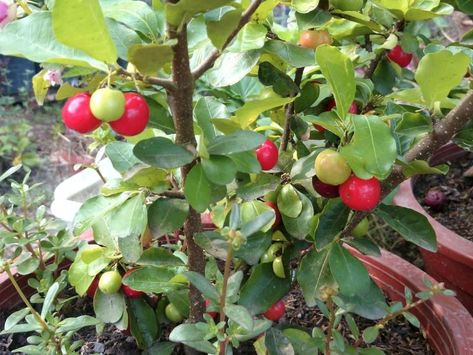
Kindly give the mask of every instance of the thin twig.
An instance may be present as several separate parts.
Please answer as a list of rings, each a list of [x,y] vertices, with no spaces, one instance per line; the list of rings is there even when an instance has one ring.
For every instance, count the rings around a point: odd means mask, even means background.
[[[223,282],[221,295],[220,298],[220,322],[224,322],[226,317],[224,310],[226,302],[226,297],[228,282],[230,276],[231,268],[231,264],[233,257],[233,249],[232,244],[230,241],[228,244],[226,260],[225,261]],[[220,355],[225,355],[226,341],[220,342]],[[225,328],[223,328],[219,331],[223,334],[225,333]]]
[[[173,92],[177,88],[175,83],[171,80],[152,76],[144,76],[139,73],[131,73],[120,67],[116,70],[117,74],[123,75],[131,78],[134,80],[138,80],[143,82],[149,84],[160,86],[167,90],[168,91]]]
[[[217,49],[212,52],[207,59],[199,65],[192,73],[194,80],[196,80],[202,76],[205,72],[213,66],[216,60],[220,57],[224,50],[232,41],[238,34],[243,27],[245,25],[249,22],[252,16],[261,4],[262,0],[253,0],[252,2],[246,10],[242,15],[239,22],[237,26],[230,34],[225,41],[221,49]]]
[[[286,151],[290,139],[291,133],[291,122],[294,115],[294,100],[286,106],[285,115],[285,126],[282,138],[281,146],[280,147],[280,151]],[[299,87],[301,83],[304,71],[304,67],[296,69],[295,77],[293,82]]]
[[[161,196],[170,198],[185,199],[185,196],[183,192],[177,191],[165,191],[158,194]]]

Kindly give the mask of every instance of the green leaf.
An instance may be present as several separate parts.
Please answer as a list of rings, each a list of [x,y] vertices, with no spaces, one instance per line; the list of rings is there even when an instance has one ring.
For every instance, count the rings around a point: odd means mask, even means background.
[[[184,264],[181,259],[171,254],[168,250],[164,248],[150,247],[144,251],[140,258],[136,263],[136,264],[144,266],[166,267],[179,266],[183,266]]]
[[[215,347],[208,341],[204,340],[209,332],[209,326],[205,323],[200,322],[195,324],[181,324],[174,328],[171,332],[169,336],[169,340],[178,343],[182,343],[200,351],[211,354],[216,351]]]
[[[187,278],[202,294],[206,298],[210,299],[210,300],[218,303],[220,295],[214,285],[213,285],[202,275],[196,272],[188,271],[183,273]]]
[[[373,74],[372,80],[373,80],[375,90],[382,95],[386,95],[392,92],[394,87],[396,84],[396,80],[398,76],[397,72],[393,66],[390,60],[383,58],[379,63],[376,68]]]
[[[342,148],[340,152],[347,161],[357,177],[364,179],[369,179],[374,176],[380,180],[384,180],[390,173],[393,165],[397,156],[396,142],[388,125],[378,116],[369,116],[353,115],[352,119],[354,126],[354,135],[350,143]]]
[[[155,313],[152,307],[147,302],[143,297],[140,298],[128,298],[127,300],[129,315],[130,330],[140,347],[149,348],[156,341],[159,331],[159,324],[157,321]]]
[[[74,331],[74,332],[86,327],[95,326],[101,324],[100,320],[88,315],[81,315],[81,316],[63,319],[58,325],[57,332],[60,333],[65,333],[69,332]]]
[[[196,2],[192,0],[181,0],[177,3],[167,3],[165,8],[166,14],[166,18],[169,23],[175,26],[179,26],[184,19],[190,19],[196,14],[209,11],[223,6],[231,3],[231,0],[220,0],[202,1]]]
[[[453,142],[457,145],[461,147],[466,150],[473,151],[473,128],[467,128],[460,130],[453,138]]]
[[[47,73],[47,69],[43,69],[33,77],[32,81],[33,89],[35,96],[36,102],[37,100],[38,105],[42,106],[44,102],[44,100],[48,92],[50,86],[50,82],[48,80],[44,79],[44,75]]]
[[[158,199],[152,203],[148,210],[148,214],[149,226],[154,235],[158,237],[171,233],[182,227],[189,212],[189,205],[185,200],[177,199]]]
[[[221,155],[212,155],[207,159],[201,159],[202,167],[208,179],[213,183],[219,185],[226,185],[232,182],[235,178],[237,170],[235,163],[229,158],[225,156]]]
[[[229,46],[226,51],[239,53],[262,48],[265,43],[267,33],[267,29],[264,25],[260,23],[250,22],[245,25],[239,32],[237,36],[230,46]]]
[[[428,20],[434,18],[438,16],[445,16],[453,14],[454,8],[451,4],[441,3],[436,7],[432,8],[432,6],[427,6],[425,10],[421,7],[415,8],[410,8],[405,15],[406,21],[413,21]],[[425,3],[429,4],[429,1],[423,1],[419,0],[418,3],[420,4]],[[430,1],[430,3],[438,3],[438,1]]]
[[[105,151],[107,155],[111,161],[114,168],[122,174],[130,170],[130,169],[141,162],[134,156],[133,151],[134,145],[124,142],[113,142],[106,145]]]
[[[236,9],[228,11],[217,21],[208,21],[206,25],[207,25],[207,33],[209,38],[214,46],[218,49],[222,49],[229,35],[235,30],[237,26],[240,21],[241,14],[241,10]]]
[[[461,52],[454,54],[448,50],[443,50],[438,52],[425,55],[420,61],[416,71],[415,78],[421,89],[424,100],[431,109],[435,103],[447,97],[450,91],[461,82],[466,72],[471,60],[467,55]]]
[[[292,7],[299,13],[303,13],[304,14],[316,9],[319,4],[319,0],[292,0],[291,3]]]
[[[255,151],[246,151],[248,152],[235,153],[227,156],[233,160],[237,167],[237,171],[245,173],[252,174],[258,173],[262,170],[259,162],[256,157]]]
[[[266,86],[272,86],[274,92],[283,97],[296,96],[299,92],[299,88],[289,76],[277,68],[269,62],[263,62],[259,64],[258,77],[262,84]]]
[[[330,269],[334,278],[337,282],[342,293],[346,295],[361,295],[368,288],[371,281],[368,272],[364,266],[363,263],[353,256],[339,244],[337,243],[332,247],[329,260]]]
[[[297,190],[291,184],[287,184],[282,187],[279,193],[277,199],[277,205],[279,210],[281,214],[285,215],[291,218],[296,218],[302,211],[302,202],[300,198]]]
[[[235,84],[244,78],[258,62],[260,55],[260,50],[253,50],[249,51],[236,53],[228,52],[224,53],[216,62],[213,68],[207,72],[205,77],[207,82],[211,83],[212,87],[217,88],[223,87]]]
[[[191,170],[187,176],[185,181],[184,192],[185,196],[187,200],[194,209],[199,212],[204,212],[209,206],[212,200],[212,194],[211,183],[207,178],[205,174],[201,164],[196,164]]]
[[[105,323],[114,323],[120,320],[125,310],[125,300],[123,294],[118,292],[111,294],[105,294],[100,291],[100,289],[97,289],[93,302],[94,310],[96,317]]]
[[[106,64],[91,57],[79,50],[64,45],[57,41],[53,31],[52,21],[50,12],[43,11],[34,13],[11,23],[0,31],[0,53],[4,55],[19,56],[40,63],[54,63],[68,65],[73,65],[96,68],[107,73],[108,69]]]
[[[469,15],[473,15],[473,4],[471,1],[467,0],[456,0],[457,5],[461,11]]]
[[[448,172],[449,168],[448,164],[443,164],[433,167],[431,167],[427,161],[419,160],[414,160],[407,163],[400,161],[397,163],[402,166],[402,171],[405,177],[408,178],[416,175],[425,174],[440,174],[444,175]]]
[[[134,148],[133,152],[136,157],[147,164],[161,168],[168,169],[180,167],[190,163],[194,160],[194,155],[184,147],[174,143],[169,139],[162,137],[153,137],[139,142]]]
[[[333,288],[334,284],[334,281],[329,268],[329,263],[330,249],[325,248],[319,251],[311,250],[307,255],[302,258],[297,274],[297,280],[301,288],[305,301],[309,307],[315,307],[317,299],[320,299],[323,288],[328,286]]]
[[[294,104],[294,109],[297,114],[311,107],[317,100],[319,96],[320,92],[320,86],[317,84],[312,82],[308,82],[302,87],[300,96],[295,99]]]
[[[396,206],[380,204],[375,211],[375,215],[381,218],[390,226],[400,234],[405,239],[423,248],[432,252],[437,251],[437,245],[435,232],[425,216],[412,209]]]
[[[344,131],[340,126],[340,119],[334,111],[324,112],[317,116],[307,115],[302,117],[303,120],[308,122],[317,124],[323,127],[339,137],[343,137]]]
[[[299,199],[302,203],[302,209],[300,214],[295,218],[291,218],[283,214],[282,213],[282,218],[284,226],[288,232],[291,236],[297,239],[304,239],[308,236],[312,229],[312,223],[314,216],[314,209],[311,200],[306,196],[302,193],[298,192]]]
[[[80,235],[93,225],[96,222],[102,219],[106,214],[124,203],[128,199],[129,195],[125,193],[109,197],[97,196],[88,200],[81,206],[74,219],[73,226],[74,235]]]
[[[267,52],[276,56],[280,58],[290,65],[297,68],[309,66],[314,66],[315,64],[314,50],[297,46],[283,41],[277,40],[270,40],[265,43],[264,50]]]
[[[215,98],[210,96],[205,96],[200,98],[195,105],[194,110],[194,116],[199,126],[203,131],[206,139],[211,140],[215,138],[216,134],[215,129],[211,122],[211,118],[227,118],[230,116],[226,106]]]
[[[160,69],[165,65],[171,62],[173,57],[173,52],[171,47],[167,45],[149,44],[136,44],[128,48],[128,60],[135,65],[139,72],[144,75],[156,75],[159,69]]]
[[[273,216],[262,230],[264,233],[270,230],[275,220],[274,210],[269,206],[261,201],[255,200],[251,201],[243,202],[240,207],[240,211],[241,221],[242,225],[253,221],[259,216],[267,213],[268,212],[272,212]]]
[[[74,287],[78,295],[83,296],[91,284],[95,276],[88,276],[88,265],[81,260],[77,258],[72,264],[68,271],[68,280],[70,284]]]
[[[381,255],[381,250],[378,245],[371,240],[368,236],[365,236],[361,237],[357,237],[348,241],[346,241],[346,243],[355,248],[361,252],[366,255],[372,255],[370,256],[380,257]]]
[[[158,342],[160,343],[155,343],[154,345],[147,349],[142,353],[145,355],[151,355],[155,354],[164,355],[172,355],[174,348],[178,345],[171,342]]]
[[[14,312],[9,315],[5,322],[4,327],[4,331],[8,331],[11,329],[26,317],[30,312],[29,308],[25,308]]]
[[[335,98],[336,104],[336,110],[341,118],[345,118],[352,103],[355,97],[356,85],[353,65],[349,57],[342,53],[338,48],[327,45],[317,47],[316,54],[317,61],[321,69],[322,73],[326,78]]]
[[[143,233],[147,224],[147,211],[145,203],[145,196],[141,193],[129,199],[115,209],[111,217],[111,231],[114,236],[118,238],[125,238],[131,236],[137,236]]]
[[[226,316],[231,320],[237,323],[247,331],[252,331],[254,324],[252,315],[248,311],[245,307],[238,305],[227,304],[224,309]]]
[[[129,274],[123,281],[123,283],[138,291],[157,293],[169,292],[182,286],[170,281],[170,280],[176,273],[164,268],[157,268],[153,266],[145,266]]]
[[[331,199],[328,201],[319,217],[319,220],[317,228],[315,232],[315,243],[319,249],[324,247],[333,241],[338,234],[344,229],[347,222],[350,210],[339,198],[335,199]]]
[[[395,131],[400,135],[416,138],[420,134],[428,133],[432,131],[432,119],[426,115],[422,113],[415,113],[407,112],[402,115],[402,119],[397,123]]]
[[[269,309],[272,305],[285,296],[289,290],[291,282],[290,283],[290,278],[283,279],[276,276],[273,271],[270,262],[265,264],[257,264],[249,278],[244,285],[241,290],[239,303],[245,307],[253,315],[262,313]]]
[[[50,286],[46,294],[41,312],[41,318],[45,319],[48,314],[55,299],[59,291],[59,283],[55,281],[51,287]]]
[[[305,331],[293,328],[287,328],[283,330],[283,334],[288,338],[292,345],[294,349],[296,355],[317,354],[320,343],[318,340],[312,337]]]
[[[299,30],[305,30],[314,28],[322,25],[328,22],[331,18],[330,12],[319,9],[317,9],[310,12],[304,14],[296,11],[295,15]]]
[[[266,111],[273,109],[277,107],[283,106],[293,101],[295,98],[282,98],[278,96],[271,96],[267,98],[261,98],[254,100],[246,102],[243,106],[236,110],[235,114],[235,118],[242,128],[246,128],[255,122],[260,114]]]
[[[149,39],[157,42],[160,27],[158,18],[155,13],[145,2],[130,0],[100,0],[101,5],[105,16],[114,20],[122,23],[132,30],[140,32]]]
[[[282,331],[276,328],[271,328],[266,332],[265,339],[265,345],[267,349],[269,354],[274,355],[294,355],[295,353],[293,347],[288,338],[284,335]]]
[[[264,233],[260,232],[253,235],[249,238],[247,238],[247,242],[242,246],[241,246],[239,250],[235,251],[235,257],[242,259],[250,265],[256,265],[259,261],[259,260],[266,250],[270,247],[272,239],[271,237],[271,233]]]
[[[266,232],[267,230],[267,226],[273,224],[275,220],[275,211],[267,211],[258,215],[250,221],[241,226],[241,232],[245,237],[249,237],[261,230],[261,231]]]
[[[247,184],[239,187],[236,191],[238,196],[242,198],[243,200],[250,201],[262,196],[269,192],[276,190],[280,183],[280,178],[270,174],[259,174],[254,181]]]
[[[52,18],[53,30],[56,38],[66,46],[78,49],[99,60],[111,64],[115,63],[118,57],[116,48],[113,42],[109,32],[98,0],[76,0],[67,2],[61,1],[56,1],[52,13]]]
[[[379,328],[375,326],[373,326],[366,328],[363,332],[362,337],[363,335],[363,340],[368,344],[369,344],[375,341],[379,334]]]
[[[195,237],[196,244],[198,245],[208,253],[216,258],[222,260],[226,260],[227,256],[228,243],[224,237],[219,233],[211,231],[206,231],[208,232],[204,232],[196,234]]]
[[[140,37],[137,33],[121,23],[107,17],[106,21],[109,32],[112,39],[115,44],[118,53],[118,57],[124,60],[128,61],[128,48],[134,45],[144,43]]]
[[[243,152],[253,150],[260,146],[267,139],[262,135],[253,131],[245,130],[240,130],[228,135],[223,135],[215,137],[207,146],[207,150],[209,154],[220,155],[224,155]]]

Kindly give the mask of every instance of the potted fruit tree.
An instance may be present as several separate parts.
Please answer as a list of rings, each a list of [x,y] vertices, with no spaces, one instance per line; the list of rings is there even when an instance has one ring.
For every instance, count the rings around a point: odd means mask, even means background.
[[[425,3],[402,1],[291,1],[288,26],[284,27],[272,21],[272,13],[279,1],[246,0],[152,1],[152,7],[137,0],[46,1],[40,9],[21,1],[20,17],[0,30],[0,54],[22,56],[42,64],[43,70],[32,80],[38,100],[43,100],[50,85],[48,73],[51,69],[81,80],[79,86],[62,83],[56,99],[67,99],[61,113],[66,127],[95,138],[122,177],[105,181],[99,195],[87,200],[76,215],[72,228],[77,237],[91,228],[95,244],[82,244],[68,272],[68,280],[79,296],[92,296],[96,320],[131,332],[140,348],[152,353],[170,352],[174,346],[165,340],[185,345],[186,351],[226,355],[250,340],[261,353],[330,353],[377,354],[383,352],[371,345],[387,322],[401,315],[415,325],[420,323],[410,310],[453,293],[431,279],[413,293],[407,289],[402,303],[390,292],[391,306],[358,257],[369,263],[347,245],[367,254],[380,254],[379,248],[364,237],[365,217],[374,213],[410,241],[433,252],[437,248],[434,231],[423,214],[382,201],[399,183],[413,175],[438,171],[425,161],[431,153],[461,129],[473,114],[473,91],[462,81],[471,63],[471,49],[461,43],[445,47],[417,33],[416,23],[452,13],[454,6],[436,1]],[[282,300],[292,287],[300,289],[308,307],[319,307],[328,320],[326,326],[309,330],[276,325],[285,312]],[[46,334],[54,334],[41,315],[27,310],[11,319],[5,332],[15,332],[38,321]],[[359,331],[352,314],[378,321]],[[344,338],[338,329],[343,317],[350,325],[352,336]],[[415,54],[420,59],[417,69],[406,69]],[[172,325],[168,339],[163,339],[160,327]],[[28,349],[42,350],[34,336]],[[471,318],[462,318],[466,330],[471,328]],[[127,67],[116,64],[119,58],[128,61]],[[100,325],[86,317],[84,325]],[[45,305],[58,294],[44,298]]]

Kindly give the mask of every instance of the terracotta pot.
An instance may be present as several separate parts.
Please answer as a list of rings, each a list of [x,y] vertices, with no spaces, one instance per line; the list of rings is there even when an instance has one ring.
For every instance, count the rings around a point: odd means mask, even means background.
[[[462,302],[467,309],[473,314],[473,283],[472,279],[473,271],[473,243],[447,228],[430,216],[426,210],[418,203],[413,191],[413,186],[415,183],[415,179],[411,179],[401,183],[399,191],[393,199],[393,203],[399,206],[410,208],[426,216],[434,229],[437,237],[438,247],[437,253],[433,253],[420,248],[427,272],[436,279],[445,283],[450,288],[456,291],[458,299]],[[454,145],[449,144],[443,147],[434,155],[430,161],[431,165],[436,165],[446,161],[457,160],[466,155],[466,152]]]
[[[455,297],[435,296],[434,298],[412,310],[412,313],[418,317],[427,335],[427,340],[438,355],[473,355],[473,318],[465,308]],[[406,286],[416,293],[426,288],[422,280],[427,277],[434,283],[434,279],[421,270],[399,257],[382,249],[382,257],[376,257],[366,256],[349,247],[350,252],[356,256],[364,263],[373,279],[391,300],[398,301],[404,301],[404,290]]]

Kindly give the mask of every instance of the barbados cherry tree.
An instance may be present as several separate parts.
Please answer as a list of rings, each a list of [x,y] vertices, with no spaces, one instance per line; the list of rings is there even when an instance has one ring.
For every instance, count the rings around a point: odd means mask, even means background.
[[[396,0],[291,0],[206,0],[152,1],[152,7],[138,0],[47,0],[42,4],[19,1],[18,18],[0,30],[0,53],[25,57],[42,65],[43,70],[32,79],[36,96],[42,103],[54,77],[63,74],[55,99],[65,100],[62,115],[67,128],[95,137],[95,147],[105,146],[105,153],[123,178],[105,181],[99,195],[84,202],[75,219],[72,230],[77,237],[92,228],[95,242],[81,247],[67,277],[79,295],[92,296],[97,319],[131,331],[141,349],[164,349],[160,328],[164,323],[176,323],[168,339],[204,353],[229,354],[243,342],[253,340],[256,348],[271,354],[310,353],[378,354],[383,352],[369,345],[388,320],[400,314],[416,325],[419,321],[408,311],[417,302],[447,291],[438,285],[426,285],[426,291],[416,296],[406,293],[406,303],[389,305],[361,262],[349,252],[348,245],[368,255],[380,255],[380,248],[365,236],[370,213],[382,219],[407,240],[429,250],[436,251],[435,235],[426,218],[413,211],[390,204],[390,196],[400,182],[416,174],[445,173],[446,166],[428,166],[429,154],[452,139],[466,147],[472,144],[473,93],[465,76],[471,67],[473,32],[449,46],[426,35],[435,18],[451,14],[458,5],[463,12],[473,12],[467,2]],[[285,313],[283,298],[293,286],[301,289],[308,306],[319,307],[328,319],[328,326],[307,331],[289,327],[273,327]],[[359,331],[351,314],[379,320],[375,326]],[[355,341],[343,338],[336,328],[343,317],[349,323]],[[289,15],[283,22],[275,20],[272,12],[277,6]],[[73,86],[68,78],[77,78],[81,84]]]

